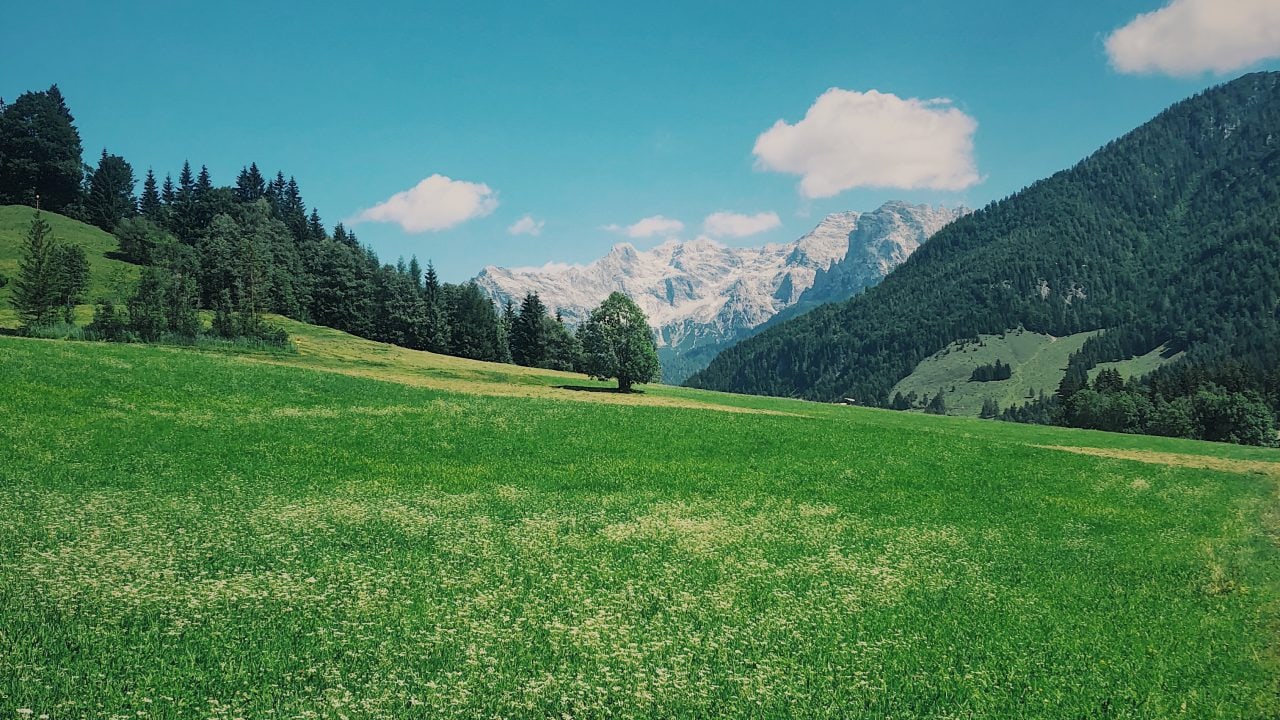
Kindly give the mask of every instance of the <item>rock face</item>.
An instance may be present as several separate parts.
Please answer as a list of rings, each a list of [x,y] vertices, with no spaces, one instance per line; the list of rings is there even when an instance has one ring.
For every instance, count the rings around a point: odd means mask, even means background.
[[[870,213],[846,212],[828,215],[811,232],[793,242],[753,248],[732,248],[704,238],[688,241],[670,240],[643,252],[628,243],[616,245],[606,256],[587,265],[549,265],[539,268],[505,269],[489,265],[474,280],[498,304],[510,299],[517,303],[528,292],[536,292],[548,307],[560,310],[569,325],[576,325],[611,292],[621,291],[632,297],[646,313],[657,335],[666,383],[679,382],[708,363],[717,352],[748,335],[784,311],[789,315],[819,304],[843,300],[880,280],[940,228],[968,211],[891,202]]]

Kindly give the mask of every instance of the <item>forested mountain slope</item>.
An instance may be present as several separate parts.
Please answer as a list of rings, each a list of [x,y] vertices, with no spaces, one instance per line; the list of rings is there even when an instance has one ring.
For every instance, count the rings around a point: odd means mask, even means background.
[[[725,352],[688,383],[697,387],[829,400],[847,397],[868,404],[886,404],[891,387],[925,358],[955,340],[1019,327],[1059,336],[1090,330],[1109,330],[1086,351],[1099,362],[1111,354],[1139,354],[1166,342],[1188,351],[1182,362],[1210,364],[1232,359],[1265,367],[1280,356],[1276,298],[1280,297],[1280,73],[1250,74],[1180,103],[1076,165],[946,227],[876,287],[844,303],[826,306],[766,331]]]

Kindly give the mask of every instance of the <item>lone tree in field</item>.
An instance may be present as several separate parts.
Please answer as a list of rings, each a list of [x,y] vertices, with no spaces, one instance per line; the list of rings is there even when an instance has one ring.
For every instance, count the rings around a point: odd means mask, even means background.
[[[631,392],[633,384],[653,382],[660,378],[660,368],[655,342],[644,312],[626,295],[615,291],[599,307],[592,311],[579,331],[583,349],[583,367],[585,374],[598,379],[617,378],[619,392]]]

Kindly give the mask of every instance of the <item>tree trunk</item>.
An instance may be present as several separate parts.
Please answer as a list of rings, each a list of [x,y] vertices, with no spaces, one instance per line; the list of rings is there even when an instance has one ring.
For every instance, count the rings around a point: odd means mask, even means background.
[[[618,392],[623,393],[628,393],[632,392],[632,382],[630,378],[624,378],[620,377],[618,380]]]

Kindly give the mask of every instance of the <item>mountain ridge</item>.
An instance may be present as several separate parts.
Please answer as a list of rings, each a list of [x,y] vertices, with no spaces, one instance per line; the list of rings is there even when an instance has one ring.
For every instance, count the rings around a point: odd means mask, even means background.
[[[643,251],[626,242],[614,245],[605,256],[584,265],[549,264],[535,268],[485,267],[473,280],[494,302],[517,301],[527,292],[536,292],[549,307],[560,310],[568,324],[575,325],[610,292],[621,291],[633,297],[651,319],[663,359],[665,380],[679,382],[713,355],[787,310],[801,311],[835,299],[843,299],[879,281],[893,267],[907,258],[938,229],[968,212],[963,208],[947,208],[893,201],[869,212],[845,211],[825,216],[811,231],[792,242],[735,248],[705,237],[684,241],[671,239]]]

